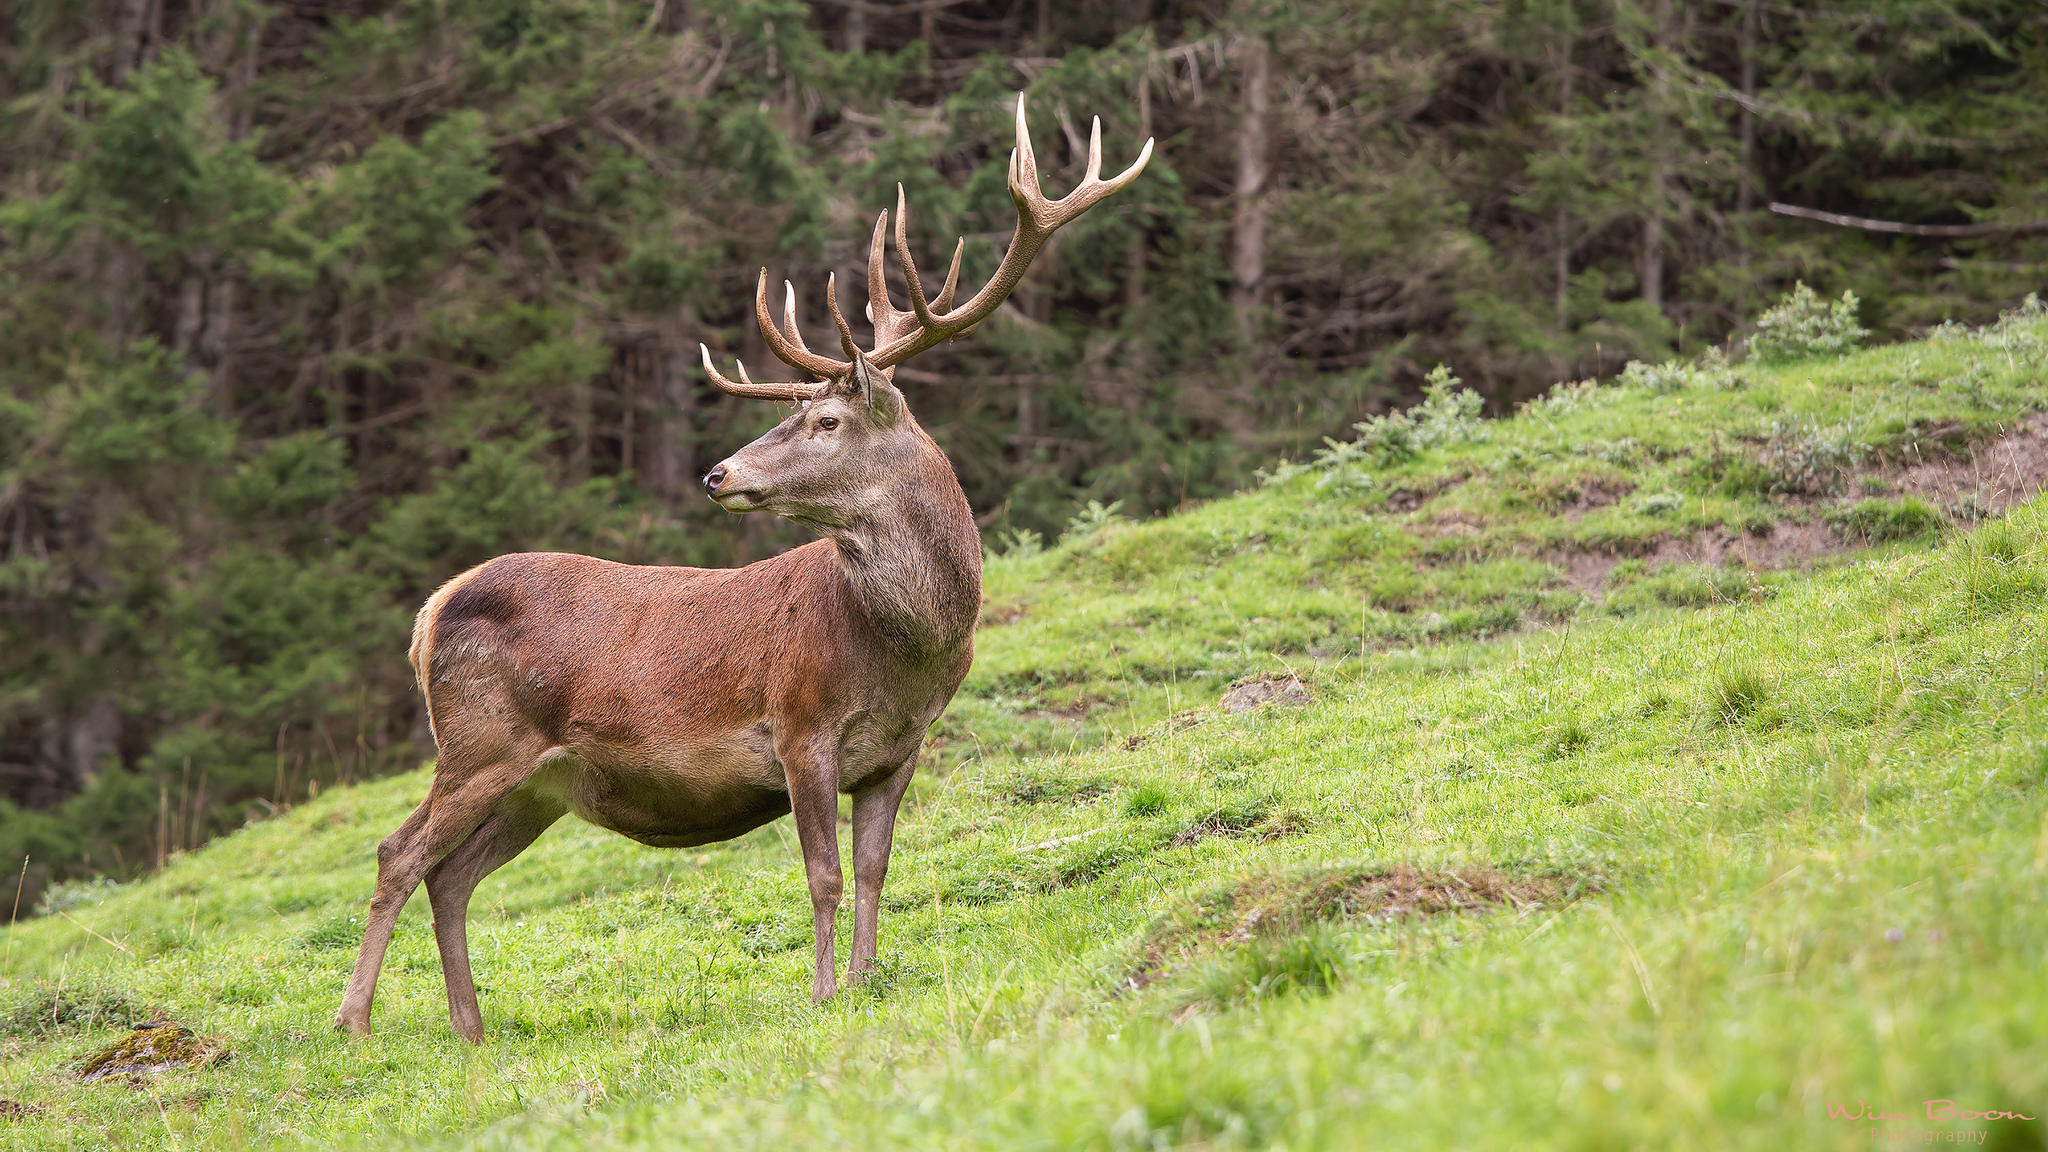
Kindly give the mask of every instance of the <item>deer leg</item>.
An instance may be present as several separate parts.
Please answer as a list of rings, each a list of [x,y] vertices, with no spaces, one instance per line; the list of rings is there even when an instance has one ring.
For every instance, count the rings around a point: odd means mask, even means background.
[[[474,1044],[481,1044],[485,1036],[467,949],[466,914],[473,893],[480,880],[518,855],[564,814],[564,808],[547,800],[514,795],[427,873],[425,879],[444,976],[453,1030]]]
[[[837,756],[829,753],[785,759],[791,806],[813,906],[815,959],[812,999],[818,1003],[836,994],[834,935],[837,908],[844,890],[837,836],[838,794]]]
[[[378,878],[363,942],[336,1021],[337,1028],[359,1034],[367,1034],[369,1017],[377,980],[397,916],[412,888],[408,884],[393,906],[392,894],[398,890],[400,872],[413,855],[412,848],[432,813],[434,797],[432,791],[398,828],[381,842],[377,850]]]
[[[856,890],[854,928],[847,983],[857,985],[865,978],[876,960],[880,898],[890,860],[894,827],[901,801],[914,772],[914,757],[878,784],[855,794],[853,801],[853,864]]]
[[[427,798],[397,831],[379,846],[379,877],[367,920],[364,941],[335,1022],[338,1029],[367,1035],[377,980],[398,916],[429,868],[482,823],[499,801],[528,776],[538,760],[527,757],[520,769],[475,773],[458,785],[444,785],[450,777],[438,774]]]

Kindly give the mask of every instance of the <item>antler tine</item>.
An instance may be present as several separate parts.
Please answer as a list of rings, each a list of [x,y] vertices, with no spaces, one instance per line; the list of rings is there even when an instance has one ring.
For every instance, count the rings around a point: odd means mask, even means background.
[[[810,352],[797,320],[796,311],[796,298],[791,281],[784,280],[785,296],[783,314],[783,330],[794,345],[806,353]]]
[[[927,303],[909,246],[907,235],[907,207],[902,187],[899,183],[899,191],[895,237],[897,255],[906,281],[913,308],[912,315],[927,332],[947,329],[948,337],[961,335],[973,327],[971,323],[952,330],[938,314],[950,309],[957,286],[964,249],[964,237],[958,241],[942,290],[936,300]]]
[[[868,267],[869,320],[879,323],[874,310],[875,305],[879,300],[893,310],[893,304],[889,299],[884,266],[884,245],[890,213],[885,209],[879,214],[871,239]],[[899,213],[902,205],[902,189],[899,183]]]
[[[956,248],[946,280],[939,295],[933,303],[933,307],[941,311],[950,309],[956,288],[964,249],[964,237],[956,241]]]
[[[874,327],[874,347],[879,348],[917,329],[919,321],[914,313],[895,308],[887,287],[884,246],[889,215],[886,210],[880,214],[872,237],[869,258],[869,293],[868,318]],[[902,190],[899,184],[898,214],[902,213]]]
[[[742,381],[736,382],[724,376],[715,368],[707,346],[700,342],[700,351],[707,376],[715,386],[726,393],[745,398],[789,402],[795,402],[812,398],[818,385],[794,382],[774,382],[763,384],[752,381],[743,363],[735,360]]]
[[[1012,154],[1011,173],[1011,191],[1020,208],[1028,202],[1045,203],[1039,177],[1025,113],[1025,94],[1020,91],[1016,111],[1016,144]]]
[[[836,297],[836,273],[832,273],[828,275],[827,298],[829,312],[838,330],[842,348],[851,363],[860,359],[860,354],[856,348],[849,325],[842,313]]]
[[[794,342],[778,330],[770,315],[767,300],[767,270],[763,268],[757,283],[756,302],[757,321],[763,336],[776,356],[787,364],[799,370],[829,379],[843,373],[851,364],[811,352],[801,341],[800,334]],[[794,328],[793,301],[787,310],[793,332]]]
[[[941,323],[932,310],[923,292],[920,279],[910,252],[907,235],[907,205],[903,187],[899,183],[895,232],[895,245],[898,261],[905,278],[913,312],[922,327],[927,330],[937,329]]]
[[[1087,162],[1082,183],[1085,185],[1093,183],[1099,179],[1101,163],[1101,124],[1099,116],[1094,116],[1092,120]]]

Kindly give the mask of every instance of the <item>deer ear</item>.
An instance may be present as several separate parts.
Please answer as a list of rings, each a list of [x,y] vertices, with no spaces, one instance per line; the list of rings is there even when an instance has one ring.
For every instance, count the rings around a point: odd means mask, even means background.
[[[848,399],[857,399],[883,424],[893,424],[901,414],[901,398],[883,369],[876,368],[863,357],[857,356],[848,378],[851,394]]]

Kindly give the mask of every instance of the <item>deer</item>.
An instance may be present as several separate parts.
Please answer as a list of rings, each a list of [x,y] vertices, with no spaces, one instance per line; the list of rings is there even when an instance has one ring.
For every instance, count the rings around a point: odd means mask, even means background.
[[[888,210],[877,218],[867,260],[871,348],[858,348],[829,275],[825,293],[844,359],[812,352],[796,323],[795,289],[786,280],[782,326],[769,316],[767,268],[756,283],[755,318],[770,351],[811,381],[756,382],[737,360],[738,380],[722,375],[700,343],[706,378],[727,395],[794,405],[790,416],[704,474],[707,494],[728,513],[771,512],[816,532],[819,539],[739,569],[631,565],[563,552],[508,553],[454,576],[430,595],[416,617],[409,654],[438,754],[427,796],[377,850],[377,877],[359,953],[336,1019],[337,1029],[366,1035],[380,968],[402,907],[425,885],[454,1032],[478,1045],[486,1038],[467,949],[466,916],[473,890],[567,813],[655,848],[683,848],[730,840],[788,814],[793,818],[813,914],[815,1003],[836,996],[834,933],[844,885],[837,831],[840,794],[851,795],[855,920],[846,982],[857,986],[877,962],[879,912],[898,812],[929,729],[971,670],[981,598],[982,550],[977,522],[948,458],[912,415],[893,373],[908,358],[973,331],[1008,297],[1053,232],[1138,178],[1153,152],[1150,139],[1128,170],[1101,178],[1101,120],[1094,120],[1083,180],[1058,201],[1043,194],[1020,93],[1008,186],[1019,217],[1007,251],[984,288],[955,308],[964,238],[936,298],[927,299],[910,251],[904,190],[898,186],[893,243],[911,307],[895,308],[884,273]]]

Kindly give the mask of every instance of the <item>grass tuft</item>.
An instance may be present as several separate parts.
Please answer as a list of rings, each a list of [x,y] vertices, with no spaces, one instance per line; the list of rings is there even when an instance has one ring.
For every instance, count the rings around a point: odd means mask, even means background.
[[[120,989],[100,986],[68,987],[39,982],[0,1013],[0,1036],[45,1038],[109,1027],[126,1027],[147,1017],[131,993]]]

